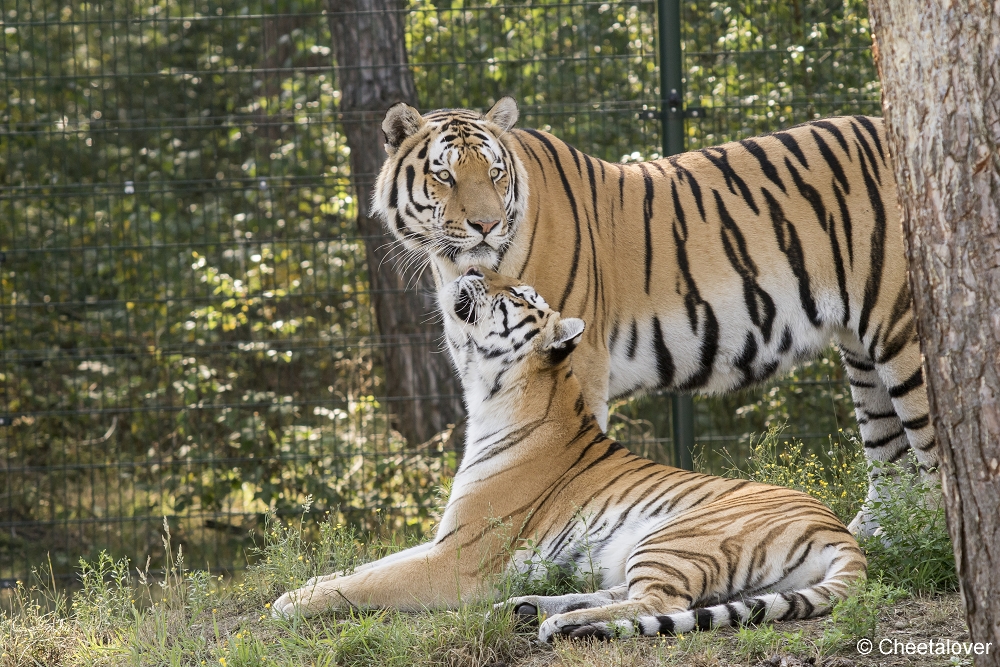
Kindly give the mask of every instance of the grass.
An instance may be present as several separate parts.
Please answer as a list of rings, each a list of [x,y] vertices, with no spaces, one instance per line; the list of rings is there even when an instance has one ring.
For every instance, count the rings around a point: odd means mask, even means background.
[[[869,577],[915,594],[955,591],[958,585],[954,556],[940,497],[940,485],[926,483],[906,465],[878,464],[878,472],[887,477],[885,498],[870,505],[869,510],[882,527],[879,535],[859,541],[868,559]],[[861,508],[868,489],[869,464],[863,454],[863,444],[851,437],[831,438],[827,449],[819,453],[806,450],[802,442],[782,440],[780,426],[751,441],[750,454],[746,462],[739,466],[730,460],[728,475],[796,489],[810,494],[828,506],[847,525]]]
[[[777,654],[791,654],[820,663],[831,656],[850,654],[857,638],[877,636],[880,619],[906,596],[953,590],[957,580],[940,504],[928,503],[926,491],[902,470],[895,470],[895,482],[884,501],[871,507],[892,539],[864,542],[870,561],[870,577],[825,620],[703,632],[669,638],[625,640],[603,644],[564,641],[538,646],[533,631],[518,628],[510,614],[489,613],[491,601],[471,602],[456,610],[413,614],[390,611],[322,615],[311,619],[272,620],[268,605],[281,593],[320,573],[345,570],[410,545],[412,540],[372,540],[336,522],[305,522],[308,501],[299,520],[286,523],[271,516],[256,546],[254,561],[236,581],[186,567],[182,548],[173,546],[165,523],[163,541],[168,566],[158,575],[102,553],[95,561],[80,561],[80,589],[70,598],[57,588],[49,567],[39,569],[30,584],[19,584],[10,597],[10,609],[0,614],[0,667],[83,665],[199,666],[338,665],[353,667],[551,665],[675,665],[758,664]],[[823,454],[806,452],[800,443],[784,443],[776,430],[754,441],[751,457],[739,476],[801,489],[828,503],[845,522],[858,510],[867,486],[867,470],[858,442],[835,443]],[[566,571],[545,562],[527,546],[532,576],[513,575],[500,583],[501,596],[595,590],[601,584],[592,567]]]

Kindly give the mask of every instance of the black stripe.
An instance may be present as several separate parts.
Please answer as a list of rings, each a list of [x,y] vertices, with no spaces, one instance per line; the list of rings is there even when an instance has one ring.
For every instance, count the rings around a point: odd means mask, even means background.
[[[748,139],[740,142],[759,162],[764,173],[767,178],[777,185],[782,192],[787,194],[786,189],[773,163],[768,159],[767,154],[754,140]]]
[[[619,323],[616,319],[612,325],[609,339],[608,348],[609,352],[613,351],[617,341],[620,331]]]
[[[714,361],[718,351],[719,341],[719,326],[711,305],[706,302],[702,301],[705,313],[704,322],[699,353],[699,370],[677,388],[681,391],[687,391],[705,386],[708,382],[712,374]]]
[[[779,248],[786,256],[798,283],[800,302],[810,322],[815,326],[820,326],[821,322],[819,318],[816,303],[811,293],[809,274],[805,265],[804,254],[794,225],[787,219],[779,203],[766,188],[760,188],[768,207]]]
[[[848,381],[851,386],[862,388],[874,388],[875,384],[873,383],[854,378],[848,377]]]
[[[600,232],[599,214],[597,200],[597,189],[595,172],[592,159],[588,154],[583,154],[584,160],[587,168],[588,178],[591,190],[592,198],[592,205],[594,216],[595,227],[598,233]]]
[[[653,208],[654,187],[652,178],[645,166],[641,162],[638,166],[642,174],[645,189],[645,193],[643,205],[643,214],[645,238],[645,291],[647,295],[650,293],[650,288],[652,264],[652,242],[651,223]]]
[[[659,381],[659,387],[669,387],[672,381],[675,370],[671,355],[665,344],[660,321],[658,317],[654,315],[653,320],[653,345],[656,358]]]
[[[790,134],[786,132],[779,132],[771,135],[780,141],[797,159],[804,168],[809,169],[809,166],[805,156],[801,150],[796,139]]]
[[[891,398],[898,398],[904,396],[913,390],[923,385],[922,368],[917,368],[915,372],[901,384],[889,388],[888,392]]]
[[[667,160],[675,169],[682,182],[686,181],[691,189],[693,195],[702,221],[706,221],[706,215],[703,202],[700,185],[694,177],[692,173],[679,164],[676,157],[672,157]]]
[[[836,226],[832,212],[829,217],[829,223],[828,227],[834,264],[836,272],[838,285],[843,307],[843,314],[841,323],[844,327],[849,323],[850,310],[850,301],[846,281],[846,273],[839,243],[836,232]]]
[[[579,265],[582,237],[580,227],[580,220],[575,196],[554,146],[541,132],[527,128],[526,132],[541,142],[548,152],[561,179],[565,194],[570,203],[575,233],[574,250],[573,259],[570,266],[570,274],[556,310],[560,311],[564,310],[567,299],[573,288]],[[572,147],[567,146],[572,151]]]
[[[834,182],[833,187],[834,193],[837,200],[845,235],[845,244],[847,248],[849,263],[852,269],[854,264],[853,241],[852,222],[845,198],[839,187]]]
[[[698,307],[701,306],[705,312],[705,324],[700,353],[700,369],[690,378],[683,383],[682,390],[703,386],[709,379],[718,347],[718,324],[711,306],[701,298],[691,272],[685,244],[687,233],[685,217],[676,188],[676,182],[671,181],[672,198],[675,209],[675,223],[673,231],[678,268],[684,281],[683,286],[684,290],[683,297],[692,334],[697,336],[699,320]]]
[[[842,358],[847,365],[858,370],[865,371],[871,371],[875,369],[874,365],[866,361],[854,358],[845,351],[841,349],[841,354]]]
[[[752,363],[756,358],[758,350],[758,346],[756,338],[752,332],[748,330],[745,335],[744,346],[739,356],[734,360],[733,365],[742,372],[743,378],[738,386],[743,387],[749,386],[755,382],[755,375],[752,368]]]
[[[800,195],[808,201],[813,209],[821,228],[825,231],[827,222],[826,215],[826,211],[820,193],[813,187],[803,180],[788,158],[786,156],[785,161],[786,168],[790,171]]]
[[[880,157],[881,161],[885,164],[885,156],[879,134],[875,126],[869,118],[865,116],[854,116],[853,118],[861,124],[868,132],[872,138]]]
[[[852,121],[851,127],[858,142],[864,150],[871,164],[872,164],[876,179],[881,186],[880,170],[879,168],[873,152],[867,140],[855,124]]]
[[[864,444],[865,448],[872,449],[876,449],[884,446],[897,439],[905,436],[905,431],[901,430],[876,440],[869,441],[865,440]]]
[[[788,608],[779,620],[788,620],[796,617],[796,598],[794,593],[790,594],[780,593],[780,597],[788,604]]]
[[[725,606],[729,616],[728,621],[728,625],[732,626],[734,625],[738,625],[742,620],[741,616],[738,611],[735,605],[731,603],[726,603]]]
[[[848,145],[842,133],[838,127],[829,121],[825,120],[817,120],[810,123],[812,125],[824,129],[833,134],[841,147],[848,155],[848,159],[850,160]]]
[[[778,352],[782,354],[788,352],[791,348],[793,340],[791,332],[789,328],[785,326],[782,333],[782,337],[779,345]]]
[[[766,619],[767,606],[764,602],[758,599],[754,599],[748,606],[748,614],[746,622],[748,624],[756,625]]]
[[[523,148],[539,166],[539,173],[541,173],[543,180],[543,184],[547,184],[546,170],[542,161],[532,147],[521,138],[520,134],[524,130],[515,130],[511,133]]]
[[[897,414],[894,410],[887,412],[875,412],[863,411],[866,417],[873,420],[892,418],[897,418]]]
[[[656,616],[659,626],[658,634],[673,635],[675,626],[673,619],[669,616],[665,615]]]
[[[389,197],[390,204],[395,207],[398,207],[398,188],[397,183],[404,164],[403,163],[416,146],[410,146],[407,151],[398,157],[396,167],[393,175],[392,184]]]
[[[638,336],[637,325],[637,321],[633,318],[626,346],[626,354],[629,359],[634,359],[636,352],[637,340]]]
[[[578,172],[578,174],[582,174],[579,157],[578,157],[581,153],[571,145],[564,142],[564,144],[570,153],[573,159]]]
[[[929,424],[929,414],[924,414],[923,416],[910,420],[903,421],[902,424],[907,430],[919,430],[925,427]]]
[[[744,200],[755,214],[759,216],[759,210],[749,189],[743,180],[729,164],[728,159],[728,154],[724,148],[720,147],[713,147],[715,148],[703,149],[699,152],[721,171],[725,179],[727,187],[732,194],[737,195],[736,191],[733,186],[735,184]],[[718,153],[718,156],[713,155],[713,151]]]
[[[620,208],[624,210],[624,195],[625,173],[625,169],[619,166],[619,190]]]
[[[713,621],[713,614],[706,608],[695,609],[694,612],[696,623],[696,627],[700,630],[706,631],[712,629]]]
[[[850,194],[850,186],[839,160],[817,131],[811,129],[811,134],[816,142],[821,154],[831,169],[836,179],[841,182],[846,194]]]
[[[765,342],[769,342],[776,310],[774,302],[770,295],[755,282],[758,271],[748,252],[745,240],[737,225],[726,209],[720,194],[713,190],[721,222],[721,233],[723,245],[730,263],[743,280],[744,296],[750,318],[763,334]]]
[[[879,191],[868,170],[866,162],[859,149],[858,156],[867,191],[872,208],[874,219],[870,242],[870,270],[866,283],[861,313],[859,318],[858,331],[859,337],[863,338],[868,329],[871,313],[877,301],[881,285],[884,256],[884,245],[886,229],[886,218],[884,206]]]
[[[878,363],[884,364],[889,362],[916,341],[916,330],[915,321],[911,318],[903,328],[893,336],[887,337],[882,346],[880,353],[877,358]]]

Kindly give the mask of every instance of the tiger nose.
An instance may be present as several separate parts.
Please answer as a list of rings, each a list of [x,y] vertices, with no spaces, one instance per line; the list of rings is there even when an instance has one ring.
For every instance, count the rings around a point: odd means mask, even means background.
[[[468,220],[469,224],[476,230],[480,232],[484,236],[488,235],[493,228],[500,224],[500,220]]]

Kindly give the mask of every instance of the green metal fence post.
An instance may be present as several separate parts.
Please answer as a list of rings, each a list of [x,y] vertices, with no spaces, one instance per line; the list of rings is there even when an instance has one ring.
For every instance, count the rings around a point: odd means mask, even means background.
[[[660,88],[661,92],[660,115],[662,126],[662,149],[665,157],[685,151],[684,116],[682,89],[682,63],[680,17],[680,0],[658,0],[658,39],[660,63]],[[690,470],[693,466],[692,453],[694,442],[693,403],[692,396],[688,394],[671,394],[672,426],[675,461],[679,467]]]

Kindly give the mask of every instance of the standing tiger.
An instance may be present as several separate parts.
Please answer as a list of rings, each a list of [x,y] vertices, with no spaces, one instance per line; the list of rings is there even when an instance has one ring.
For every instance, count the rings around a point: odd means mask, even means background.
[[[733,391],[762,382],[836,341],[844,362],[868,460],[898,462],[912,451],[923,474],[936,469],[937,455],[922,372],[894,182],[881,119],[856,116],[813,121],[780,132],[649,162],[616,165],[588,156],[543,131],[513,128],[519,113],[513,98],[503,98],[486,114],[465,110],[440,110],[424,115],[403,103],[390,108],[383,122],[388,159],[380,170],[373,207],[411,257],[429,262],[439,288],[472,266],[492,269],[532,285],[561,312],[591,322],[577,353],[577,368],[587,402],[605,428],[609,400],[655,389],[716,393]],[[862,510],[850,526],[856,534],[873,534],[878,524]],[[868,501],[880,498],[877,470],[869,486]]]
[[[273,606],[276,615],[311,614],[331,608],[382,607],[417,610],[429,607],[454,607],[464,599],[489,595],[498,574],[511,568],[529,572],[538,557],[550,567],[588,571],[601,581],[603,589],[593,593],[511,598],[506,604],[523,617],[542,618],[538,638],[668,634],[777,619],[807,618],[824,614],[865,574],[866,560],[846,527],[821,503],[802,492],[738,479],[726,479],[672,468],[638,457],[605,435],[587,406],[570,357],[584,333],[583,320],[559,317],[533,289],[493,273],[471,269],[439,292],[447,342],[458,367],[468,411],[467,447],[434,540],[365,566],[348,575],[320,577],[278,599]],[[510,541],[494,539],[497,526],[507,526]]]

